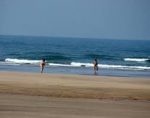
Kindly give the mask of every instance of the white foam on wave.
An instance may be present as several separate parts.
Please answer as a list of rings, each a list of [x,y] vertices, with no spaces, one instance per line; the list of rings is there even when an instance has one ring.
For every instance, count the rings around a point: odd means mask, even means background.
[[[92,67],[94,65],[90,63],[82,63],[76,62],[72,62],[69,64],[65,64],[51,63],[47,64],[50,66],[56,66],[69,67],[83,67],[81,66],[86,67]]]
[[[144,62],[150,60],[147,58],[124,58],[124,61],[128,61],[139,62]]]
[[[104,64],[100,64],[99,67],[104,68],[111,69],[115,69],[128,70],[150,70],[150,67],[142,66],[130,66],[116,65],[110,65]]]
[[[49,66],[53,66],[66,67],[70,67],[72,66],[68,64],[64,64],[52,63],[48,63]]]
[[[77,62],[73,62],[72,61],[71,66],[78,67],[83,67],[81,66],[86,67],[92,67],[94,65],[91,63],[81,63]]]
[[[22,59],[18,59],[6,58],[5,61],[6,63],[19,64],[36,64],[40,63],[40,60],[32,60]]]
[[[98,64],[99,68],[110,69],[114,69],[129,70],[150,70],[150,67],[144,66],[134,66],[118,65],[114,65],[102,64]],[[48,66],[59,67],[93,67],[93,64],[91,63],[84,63],[76,62],[72,62],[69,64],[53,63],[47,63]],[[15,59],[7,58],[4,63],[9,64],[13,64],[11,65],[18,64],[39,64],[40,62],[40,60],[35,60],[19,59]]]
[[[97,65],[100,67],[98,68],[110,69],[114,69],[129,70],[150,70],[150,67],[142,66],[130,66],[118,65],[114,65],[102,64]],[[53,66],[68,67],[93,67],[93,64],[91,63],[85,63],[73,62],[70,64],[61,64],[49,63],[49,66]]]

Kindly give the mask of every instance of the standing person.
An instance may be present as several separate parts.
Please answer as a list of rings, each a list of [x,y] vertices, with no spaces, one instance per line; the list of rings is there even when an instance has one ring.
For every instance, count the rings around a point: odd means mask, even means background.
[[[42,59],[41,63],[40,64],[41,72],[42,74],[46,63],[45,60],[46,59]]]
[[[98,70],[98,63],[97,59],[94,59],[93,66],[94,64],[94,73],[95,75]]]

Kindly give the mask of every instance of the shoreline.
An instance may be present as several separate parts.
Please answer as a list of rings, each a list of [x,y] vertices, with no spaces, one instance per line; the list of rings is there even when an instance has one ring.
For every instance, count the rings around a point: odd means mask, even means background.
[[[17,72],[0,72],[0,94],[18,94],[22,95],[41,96],[67,98],[77,98],[96,99],[100,99],[121,100],[143,100],[150,101],[150,79],[148,78],[123,77],[119,77],[97,76],[81,75],[61,74],[49,74],[45,73],[41,74],[37,73]]]
[[[105,69],[99,68],[99,71],[98,71],[96,76],[102,76],[123,77],[133,77],[140,78],[138,77],[143,78],[150,78],[150,72],[146,70],[145,71],[143,70],[123,70],[109,69]],[[71,74],[80,75],[95,76],[94,73],[93,68],[89,68],[81,67],[80,68],[76,67],[73,68],[69,67],[48,67],[46,66],[44,70],[44,73],[51,74],[55,73],[56,74],[66,74],[70,75]],[[39,73],[40,71],[40,67],[35,65],[36,66],[28,65],[0,65],[0,72],[6,71],[11,72],[22,72]]]

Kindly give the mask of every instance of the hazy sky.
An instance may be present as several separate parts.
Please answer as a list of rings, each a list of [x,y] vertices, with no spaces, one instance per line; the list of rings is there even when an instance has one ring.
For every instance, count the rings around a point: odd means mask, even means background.
[[[66,37],[81,37],[96,38],[131,39],[150,39],[150,0],[0,0],[0,34],[19,35],[34,35]]]

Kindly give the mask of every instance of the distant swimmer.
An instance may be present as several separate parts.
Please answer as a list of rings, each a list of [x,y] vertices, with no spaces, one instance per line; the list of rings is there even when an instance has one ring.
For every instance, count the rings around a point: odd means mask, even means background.
[[[41,64],[40,62],[41,73],[43,73],[44,68],[46,64],[45,59],[42,59]]]
[[[94,74],[96,74],[98,70],[98,63],[97,59],[94,59],[93,66],[94,64]]]

